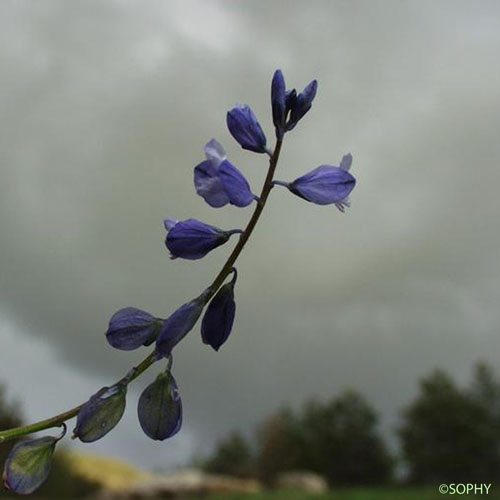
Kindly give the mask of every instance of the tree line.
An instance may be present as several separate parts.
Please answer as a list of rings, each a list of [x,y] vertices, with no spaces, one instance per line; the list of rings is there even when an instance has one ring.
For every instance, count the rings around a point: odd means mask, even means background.
[[[332,487],[355,485],[374,485],[391,483],[398,476],[408,483],[432,485],[455,482],[490,482],[500,474],[500,384],[491,368],[483,362],[474,367],[471,384],[462,388],[444,370],[436,370],[420,380],[418,395],[401,411],[399,424],[395,432],[399,443],[400,452],[392,453],[378,428],[377,413],[365,398],[357,391],[347,391],[327,401],[310,400],[297,410],[283,408],[264,420],[249,440],[241,432],[233,432],[217,444],[213,454],[201,462],[204,469],[209,472],[245,477],[257,477],[271,486],[280,473],[293,470],[306,470],[321,474]]]

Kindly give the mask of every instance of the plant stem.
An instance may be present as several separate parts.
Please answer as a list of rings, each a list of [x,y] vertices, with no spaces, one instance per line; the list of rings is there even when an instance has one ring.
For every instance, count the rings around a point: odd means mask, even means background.
[[[233,266],[240,254],[254,229],[258,221],[266,203],[268,197],[273,186],[273,178],[280,154],[282,142],[281,140],[277,140],[274,152],[270,156],[269,167],[260,196],[251,218],[229,257],[209,288],[210,289],[208,300],[216,293],[227,277],[232,271]],[[26,426],[22,426],[2,431],[0,431],[0,443],[43,430],[50,428],[62,426],[64,422],[77,416],[84,403],[73,408],[50,418]],[[119,382],[125,379],[130,382],[138,377],[152,365],[156,360],[157,351],[153,350],[141,363],[128,372]]]

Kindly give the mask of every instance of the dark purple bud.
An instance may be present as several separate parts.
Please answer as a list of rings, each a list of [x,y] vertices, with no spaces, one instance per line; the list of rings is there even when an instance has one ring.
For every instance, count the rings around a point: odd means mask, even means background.
[[[229,197],[230,203],[238,207],[245,207],[252,203],[254,196],[246,179],[240,171],[227,160],[226,160],[221,163],[218,173],[225,191]]]
[[[267,152],[266,147],[266,138],[262,129],[254,113],[248,105],[242,106],[238,105],[227,113],[227,125],[230,132],[237,142],[245,149],[259,153],[263,153]]]
[[[231,281],[221,287],[208,306],[202,321],[201,332],[202,339],[204,343],[209,345],[217,352],[220,347],[227,339],[230,335],[234,320],[236,307],[234,299],[234,288],[237,277],[236,269],[233,268],[234,275]]]
[[[111,317],[106,335],[106,337],[110,345],[118,349],[125,350],[133,350],[138,348],[143,345],[149,345],[155,340],[163,320],[158,319],[146,312],[133,307],[126,307],[118,311]]]
[[[24,495],[31,494],[44,483],[50,473],[52,456],[57,442],[64,437],[66,430],[66,426],[64,426],[64,430],[61,436],[57,438],[48,436],[36,439],[22,441],[16,444],[11,450],[5,463],[3,474],[3,481],[5,488],[15,493]]]
[[[224,231],[216,227],[206,224],[195,219],[190,219],[183,221],[177,221],[170,219],[165,219],[164,224],[168,232],[165,243],[173,259],[178,257],[191,260],[196,260],[203,257],[212,250],[227,242],[230,236],[242,231],[238,230]]]
[[[73,438],[77,438],[84,442],[93,442],[101,438],[114,428],[120,420],[125,410],[126,403],[127,383],[119,383],[109,387],[104,387],[91,397],[84,405],[78,414],[75,428],[73,431]]]
[[[317,81],[313,79],[305,88],[295,99],[290,99],[290,117],[285,128],[289,131],[293,129],[298,122],[309,110],[315,97],[317,90]]]
[[[334,203],[348,205],[347,199],[355,184],[355,178],[348,172],[340,167],[323,165],[300,177],[287,186],[291,192],[313,203],[321,205],[325,205]]]
[[[285,81],[282,73],[279,69],[275,71],[272,81],[271,90],[271,98],[273,122],[275,126],[277,139],[282,139],[285,131],[286,107],[286,90]]]
[[[156,342],[156,348],[161,356],[166,357],[170,354],[174,346],[193,328],[201,314],[206,302],[206,292],[193,300],[184,304],[165,320]]]
[[[180,430],[182,423],[182,405],[176,381],[169,371],[158,375],[155,381],[148,386],[143,392],[140,397],[138,405],[138,415],[140,424],[145,434],[152,439],[162,441],[173,436]]]

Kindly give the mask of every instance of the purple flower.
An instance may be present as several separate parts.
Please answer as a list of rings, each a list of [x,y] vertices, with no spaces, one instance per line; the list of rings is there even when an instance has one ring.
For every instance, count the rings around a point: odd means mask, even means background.
[[[43,484],[49,475],[51,468],[51,461],[54,450],[57,443],[66,433],[66,426],[60,437],[54,437],[48,436],[36,439],[26,440],[20,442],[15,445],[10,452],[6,461],[3,474],[3,481],[5,488],[18,494],[27,495],[32,493]]]
[[[111,317],[106,335],[106,337],[110,345],[118,349],[125,350],[133,350],[138,348],[143,345],[150,345],[155,339],[162,324],[162,320],[153,316],[146,312],[133,307],[126,307],[118,311]]]
[[[238,105],[227,113],[227,125],[230,132],[237,142],[245,149],[259,153],[266,153],[266,138],[262,129],[254,113],[248,105]]]
[[[73,431],[73,437],[78,438],[83,442],[93,442],[101,438],[116,426],[124,413],[126,403],[127,383],[118,383],[110,387],[104,387],[91,397],[84,405],[78,414],[75,428]]]
[[[277,139],[281,140],[285,132],[286,110],[286,92],[285,81],[282,73],[279,69],[274,72],[271,87],[271,98],[273,122],[275,126]]]
[[[194,183],[198,194],[211,206],[215,208],[221,207],[229,203],[239,207],[244,207],[252,203],[254,196],[247,181],[241,172],[226,159],[226,155],[222,146],[215,139],[211,139],[204,148],[207,159],[195,167],[194,172]]]
[[[202,322],[201,331],[202,339],[204,343],[209,345],[217,352],[220,347],[227,339],[230,335],[234,320],[236,307],[234,299],[234,288],[237,277],[237,271],[233,267],[233,279],[228,283],[221,287],[210,303],[206,311]]]
[[[168,371],[159,374],[157,378],[144,390],[140,397],[138,405],[138,414],[140,425],[146,435],[152,439],[162,441],[173,436],[180,430],[182,423],[182,404],[177,384],[172,374]]]
[[[207,300],[206,295],[206,291],[197,298],[186,303],[174,312],[170,317],[165,320],[156,342],[156,347],[160,355],[164,357],[168,356],[171,352],[174,346],[193,328],[200,316]]]
[[[278,185],[284,185],[293,193],[308,201],[321,205],[334,204],[343,212],[350,204],[348,197],[355,185],[355,179],[348,171],[352,163],[352,155],[348,154],[343,157],[340,166],[335,166],[323,165],[300,177],[291,183],[286,183],[279,181],[273,182]]]
[[[172,259],[179,257],[190,260],[196,260],[203,257],[212,250],[228,241],[229,237],[233,234],[241,233],[241,230],[236,230],[224,231],[216,227],[206,224],[195,219],[190,219],[183,221],[178,221],[171,219],[165,219],[164,224],[165,228],[168,232],[165,243],[171,255]]]

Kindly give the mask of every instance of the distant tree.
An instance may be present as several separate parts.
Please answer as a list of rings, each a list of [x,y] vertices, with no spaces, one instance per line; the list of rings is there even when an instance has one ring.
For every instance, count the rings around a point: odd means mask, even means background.
[[[289,409],[282,409],[264,421],[259,427],[257,433],[258,452],[256,458],[256,469],[259,476],[265,483],[271,484],[277,475],[282,472],[293,470],[308,469],[305,456],[305,434],[303,424],[295,414]]]
[[[306,435],[305,458],[309,468],[324,476],[332,486],[343,485],[380,484],[391,480],[393,462],[383,441],[376,429],[377,417],[375,412],[361,395],[353,391],[348,391],[326,404],[315,402],[309,403],[304,410],[302,420]]]
[[[473,385],[471,389],[461,390],[445,372],[437,370],[420,382],[420,395],[403,411],[403,424],[399,431],[404,457],[409,468],[410,479],[416,482],[436,484],[442,482],[473,482],[490,481],[500,473],[500,442],[499,421],[500,389],[489,368],[480,364],[476,369]]]
[[[218,443],[214,453],[203,465],[204,470],[211,473],[226,474],[238,477],[248,477],[252,475],[253,469],[253,456],[250,447],[244,437],[239,432],[232,432],[226,439]]]
[[[281,412],[266,421],[261,428],[259,444],[258,467],[262,478],[269,482],[280,472],[291,470],[305,470],[317,472],[327,479],[331,486],[358,484],[375,484],[389,481],[391,477],[393,462],[381,438],[376,431],[377,418],[375,412],[361,396],[354,392],[347,392],[327,403],[312,401],[306,404],[299,416],[294,415],[290,410]]]

